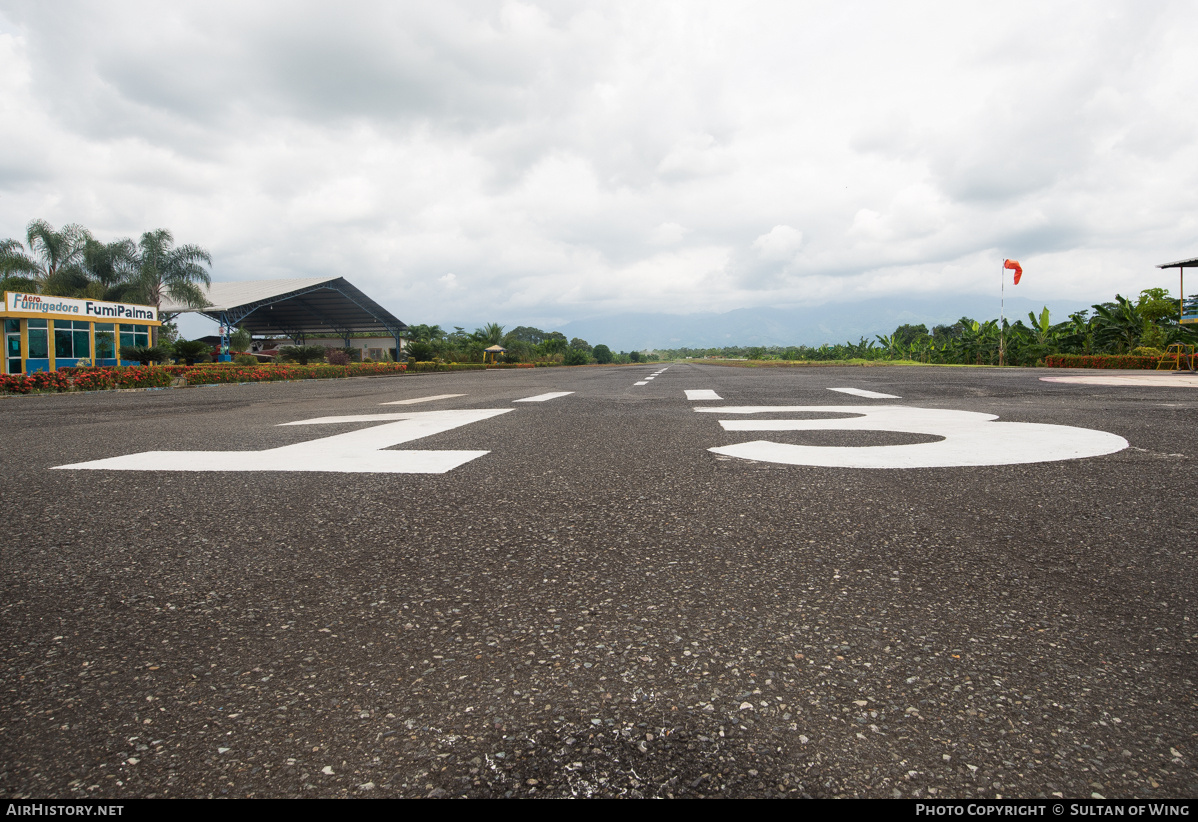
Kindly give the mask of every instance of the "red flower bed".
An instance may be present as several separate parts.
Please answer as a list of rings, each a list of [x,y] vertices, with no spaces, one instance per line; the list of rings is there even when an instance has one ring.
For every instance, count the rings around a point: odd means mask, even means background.
[[[1043,361],[1045,366],[1063,368],[1126,369],[1155,369],[1162,359],[1158,356],[1118,355],[1050,355],[1045,357]]]
[[[27,375],[0,375],[0,393],[25,394],[35,391],[104,390],[119,388],[148,388],[169,386],[180,376],[190,385],[337,378],[405,373],[406,363],[353,363],[347,366],[319,365],[291,365],[240,366],[227,364],[200,366],[143,366],[80,368],[63,369],[56,372],[39,372]]]
[[[403,374],[406,370],[406,363],[352,363],[346,366],[319,364],[308,365],[286,364],[255,366],[240,366],[216,368],[208,366],[180,367],[186,369],[179,375],[184,377],[189,385],[195,385],[309,379],[322,379],[391,374]]]

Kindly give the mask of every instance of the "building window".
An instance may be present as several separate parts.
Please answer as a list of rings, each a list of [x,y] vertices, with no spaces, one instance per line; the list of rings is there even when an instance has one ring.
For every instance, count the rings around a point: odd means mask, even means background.
[[[21,361],[20,328],[20,319],[6,319],[4,323],[6,356],[7,354],[7,371],[11,374],[20,373],[22,368]]]
[[[116,359],[115,336],[115,323],[95,323],[95,353],[96,359]]]
[[[120,325],[120,347],[149,346],[149,326],[145,325]]]
[[[76,321],[56,320],[54,332],[55,348],[55,357],[63,359],[90,358],[89,322],[83,321]]]
[[[41,320],[31,319],[27,321],[28,355],[29,359],[47,359],[49,350],[47,320]]]

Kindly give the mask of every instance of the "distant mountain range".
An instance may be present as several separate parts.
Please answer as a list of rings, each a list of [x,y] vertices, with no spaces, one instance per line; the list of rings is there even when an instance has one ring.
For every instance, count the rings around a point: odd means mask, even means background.
[[[745,308],[718,314],[620,314],[576,320],[556,328],[569,338],[579,337],[594,345],[602,343],[617,351],[691,347],[702,348],[733,346],[775,346],[832,344],[889,334],[902,324],[924,324],[930,329],[937,324],[952,324],[965,315],[981,322],[999,316],[998,300],[968,295],[936,300],[880,299],[798,308]],[[1005,301],[1008,321],[1023,319],[1026,325],[1028,311],[1039,313],[1046,302],[1010,297]],[[1088,303],[1055,299],[1048,303],[1053,323],[1065,320],[1069,313],[1091,307]]]

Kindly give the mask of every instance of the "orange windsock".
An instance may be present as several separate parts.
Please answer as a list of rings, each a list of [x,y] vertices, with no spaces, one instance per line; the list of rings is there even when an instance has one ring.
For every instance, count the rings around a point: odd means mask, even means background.
[[[1013,270],[1014,274],[1013,280],[1014,284],[1019,284],[1023,272],[1020,263],[1015,260],[1005,259],[1003,265],[1004,269]]]

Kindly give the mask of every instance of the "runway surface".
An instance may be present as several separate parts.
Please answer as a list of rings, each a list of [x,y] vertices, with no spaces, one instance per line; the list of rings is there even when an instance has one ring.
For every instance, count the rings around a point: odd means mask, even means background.
[[[6,797],[285,796],[564,796],[1181,797],[1198,795],[1195,577],[1198,392],[1166,381],[1105,385],[1041,381],[1045,369],[887,368],[746,369],[682,363],[412,375],[402,377],[1,399],[4,510],[0,740],[0,787]]]

